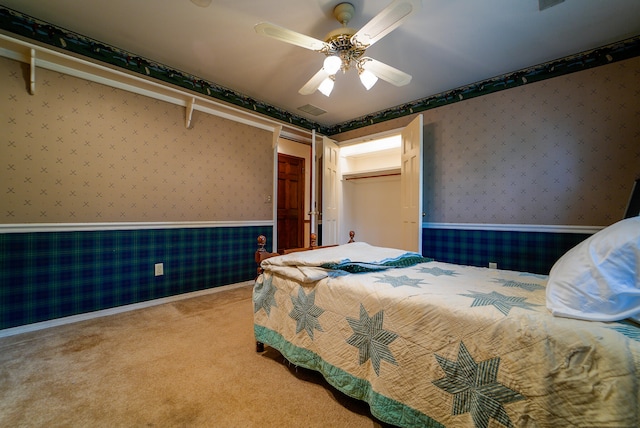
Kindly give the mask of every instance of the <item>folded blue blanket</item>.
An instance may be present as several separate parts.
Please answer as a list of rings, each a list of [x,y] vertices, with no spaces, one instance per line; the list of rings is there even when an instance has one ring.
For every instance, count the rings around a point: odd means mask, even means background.
[[[334,271],[337,271],[349,273],[360,273],[373,272],[396,268],[400,268],[413,266],[417,264],[433,261],[433,258],[426,258],[413,253],[408,253],[397,258],[384,260],[380,262],[370,263],[372,262],[360,262],[347,260],[337,263],[330,263],[322,264],[320,267]]]

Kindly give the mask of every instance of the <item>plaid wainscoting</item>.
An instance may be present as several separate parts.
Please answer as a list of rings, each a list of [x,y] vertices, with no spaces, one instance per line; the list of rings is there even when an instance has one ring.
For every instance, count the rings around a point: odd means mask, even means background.
[[[13,327],[125,305],[250,280],[255,277],[256,268],[254,258],[257,235],[264,234],[271,243],[272,226],[243,226],[237,227],[184,228],[55,232],[10,233],[0,234],[0,329]],[[164,263],[164,276],[154,276],[155,263]]]
[[[466,230],[442,228],[423,228],[423,255],[439,261],[465,265],[487,267],[490,262],[496,262],[500,269],[520,271],[547,275],[554,263],[567,251],[591,235],[587,233],[564,233],[497,230]]]
[[[256,266],[253,260],[257,235],[264,234],[270,243],[273,238],[272,226],[245,226],[239,227],[183,228],[56,232],[0,233],[0,330],[190,292],[254,279]],[[423,228],[423,255],[445,262],[486,267],[489,262],[498,262],[498,268],[546,274],[561,255],[590,235],[581,233],[565,233]],[[154,276],[155,263],[164,263],[164,276]]]

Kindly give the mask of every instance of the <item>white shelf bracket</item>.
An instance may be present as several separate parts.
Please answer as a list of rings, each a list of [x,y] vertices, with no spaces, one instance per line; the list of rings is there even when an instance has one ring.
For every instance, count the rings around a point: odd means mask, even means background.
[[[186,108],[185,126],[188,130],[189,129],[191,125],[192,116],[195,103],[195,98],[191,98],[188,102]]]
[[[29,91],[31,95],[35,95],[36,89],[35,73],[36,69],[36,50],[32,48],[30,50],[30,78]]]

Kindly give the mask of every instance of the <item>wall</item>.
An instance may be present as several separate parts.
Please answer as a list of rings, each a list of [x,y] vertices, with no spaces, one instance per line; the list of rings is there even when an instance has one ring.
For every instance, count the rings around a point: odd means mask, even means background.
[[[423,254],[441,261],[487,267],[489,262],[497,262],[499,268],[547,274],[557,259],[569,249],[589,236],[593,231],[622,219],[635,180],[640,174],[640,57],[631,59],[459,102],[424,112],[424,195]],[[340,142],[404,127],[413,117],[404,117],[333,137]]]
[[[426,221],[464,223],[518,223],[564,225],[608,225],[622,218],[634,179],[640,172],[640,120],[639,79],[640,59],[631,60],[577,73],[490,95],[463,103],[459,109],[454,105],[439,109],[426,117],[425,150],[429,163],[425,169],[425,193],[428,216]]]
[[[403,246],[402,238],[401,203],[401,180],[400,174],[401,155],[400,148],[392,148],[368,153],[348,154],[347,150],[341,149],[340,162],[340,172],[342,176],[342,197],[341,218],[344,223],[342,230],[355,230],[357,241],[364,241],[370,244],[386,247],[399,248]]]
[[[425,190],[424,194],[426,222],[442,223],[606,226],[622,218],[635,178],[640,174],[640,78],[640,57],[631,59],[463,101],[424,112]],[[412,118],[404,118],[335,136],[339,142],[404,126]]]
[[[271,133],[195,112],[192,130],[184,129],[184,109],[48,71],[38,69],[38,94],[29,96],[26,89],[27,70],[22,64],[0,58],[0,124],[1,190],[4,198],[0,218],[3,225],[58,223],[261,220],[272,221],[272,206],[260,203],[273,189]],[[635,58],[469,100],[425,112],[425,196],[428,227],[424,230],[434,247],[423,249],[423,254],[445,260],[448,254],[460,254],[451,261],[483,265],[499,242],[499,267],[510,266],[502,260],[534,260],[541,254],[556,254],[586,235],[571,233],[568,239],[557,239],[563,233],[505,232],[441,229],[439,223],[565,225],[606,226],[622,216],[634,180],[640,172],[639,58]],[[233,227],[199,228],[121,231],[0,233],[0,329],[178,292],[215,286],[233,280],[224,276],[226,262],[234,259],[248,280],[252,276],[255,235],[270,232],[271,228],[251,225],[237,230]],[[400,127],[412,119],[405,117],[334,137],[341,141]],[[168,274],[159,280],[152,276],[155,254],[164,254]],[[544,272],[549,261],[534,270]]]
[[[254,253],[258,234],[265,234],[271,241],[272,205],[262,201],[273,192],[272,132],[194,111],[191,130],[184,127],[185,108],[40,68],[36,95],[28,95],[26,79],[29,68],[17,62],[0,57],[0,160],[0,190],[3,196],[0,214],[0,329],[248,280],[255,275]],[[154,263],[164,262],[165,276],[154,277]]]
[[[423,255],[443,262],[484,267],[488,267],[490,263],[496,263],[499,269],[511,270],[545,275],[549,274],[554,263],[567,251],[591,235],[591,233],[582,231],[550,231],[520,230],[516,227],[494,228],[468,228],[444,227],[435,225],[422,228]]]
[[[184,127],[185,108],[47,70],[38,69],[38,91],[32,96],[25,90],[25,65],[0,57],[0,92],[7,95],[0,105],[3,127],[1,135],[3,166],[0,170],[4,208],[0,214],[0,223],[55,223],[74,222],[263,220],[272,218],[271,206],[256,203],[253,196],[272,194],[271,132],[194,111],[191,130]]]
[[[401,230],[402,230],[401,213],[401,197],[400,175],[394,176],[356,179],[343,181],[343,217],[346,221],[345,229],[356,231],[356,240],[374,245],[386,247],[399,248],[403,246]]]
[[[198,227],[137,229],[15,233],[0,233],[0,329],[14,327],[141,302],[253,279],[256,273],[254,258],[257,235],[265,235],[269,243],[272,239],[272,226],[242,226],[232,227]],[[154,276],[154,263],[164,263],[164,276]]]

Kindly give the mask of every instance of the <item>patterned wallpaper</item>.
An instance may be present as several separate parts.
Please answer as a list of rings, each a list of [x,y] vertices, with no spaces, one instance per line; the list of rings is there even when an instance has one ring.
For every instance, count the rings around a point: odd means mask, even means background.
[[[272,193],[271,132],[194,111],[192,130],[184,127],[184,108],[38,68],[38,92],[33,97],[26,92],[26,65],[0,57],[0,159],[0,190],[3,196],[0,223],[39,223],[74,222],[263,220],[272,218],[272,204],[256,203]],[[634,179],[640,175],[640,57],[638,57],[474,98],[423,112],[425,128],[425,221],[451,223],[494,223],[605,226],[622,217]],[[398,127],[412,119],[408,116],[335,136],[341,141]]]
[[[634,181],[640,174],[640,57],[631,59],[502,91],[423,112],[424,118],[425,184],[424,194],[426,222],[600,226],[608,225],[622,218]],[[409,121],[408,117],[343,134],[337,139],[344,140],[402,126]]]
[[[262,203],[272,192],[272,132],[194,111],[191,128],[184,127],[185,108],[48,70],[37,69],[37,94],[29,95],[25,81],[26,65],[0,57],[0,159],[0,191],[2,195],[1,223],[79,223],[84,222],[231,221],[266,220],[273,218],[271,204]]]

